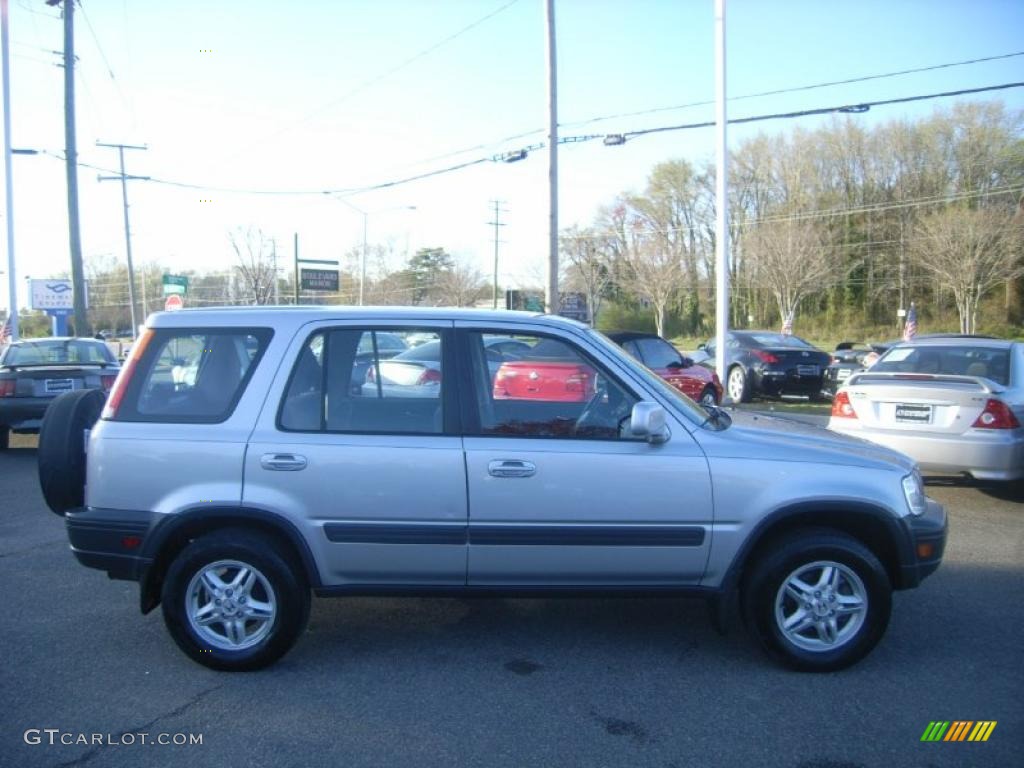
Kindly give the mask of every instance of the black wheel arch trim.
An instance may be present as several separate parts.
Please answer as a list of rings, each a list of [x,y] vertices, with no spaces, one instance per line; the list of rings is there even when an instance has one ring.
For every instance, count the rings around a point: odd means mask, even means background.
[[[310,587],[316,590],[322,586],[315,560],[307,542],[293,522],[282,515],[258,508],[245,506],[202,506],[163,516],[146,537],[141,555],[151,563],[140,576],[140,607],[144,615],[154,609],[160,602],[160,588],[170,560],[165,553],[165,545],[186,528],[198,525],[210,529],[238,526],[265,530],[269,528],[284,535],[287,541],[298,555],[303,572]]]
[[[726,594],[736,590],[751,555],[780,525],[796,518],[814,515],[813,525],[817,527],[832,527],[843,531],[842,525],[830,524],[828,513],[864,516],[874,522],[881,523],[887,534],[897,560],[891,569],[871,542],[862,542],[886,564],[895,589],[917,586],[917,562],[914,546],[914,537],[905,520],[883,506],[869,502],[854,500],[823,500],[798,502],[778,508],[758,522],[734,556],[722,581],[721,592]]]

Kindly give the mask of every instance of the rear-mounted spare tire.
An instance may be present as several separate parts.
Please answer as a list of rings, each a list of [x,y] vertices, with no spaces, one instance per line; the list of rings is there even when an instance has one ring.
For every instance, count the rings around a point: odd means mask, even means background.
[[[40,485],[46,503],[55,514],[63,516],[66,511],[83,505],[86,467],[84,432],[95,424],[103,409],[106,397],[102,391],[94,389],[69,392],[58,396],[48,407],[41,423],[38,446],[38,464]]]

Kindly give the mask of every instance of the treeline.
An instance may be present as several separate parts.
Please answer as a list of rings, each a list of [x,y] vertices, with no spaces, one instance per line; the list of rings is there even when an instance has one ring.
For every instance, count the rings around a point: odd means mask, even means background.
[[[963,333],[977,330],[981,303],[988,297],[996,323],[1021,325],[1024,159],[1021,113],[992,102],[959,104],[918,121],[898,120],[865,129],[855,118],[835,119],[823,128],[760,136],[742,142],[731,155],[729,178],[731,320],[734,327],[777,326],[792,311],[798,328],[868,329],[897,323],[897,309],[915,303],[921,319],[953,317]],[[662,335],[704,335],[713,331],[715,271],[715,166],[674,159],[655,166],[642,193],[625,192],[602,209],[590,225],[563,231],[561,247],[566,287],[585,292],[603,327],[653,320]]]

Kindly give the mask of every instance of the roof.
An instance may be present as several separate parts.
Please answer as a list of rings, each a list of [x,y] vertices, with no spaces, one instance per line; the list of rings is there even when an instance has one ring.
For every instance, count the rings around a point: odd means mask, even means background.
[[[221,326],[226,322],[258,325],[285,321],[299,323],[328,319],[353,320],[445,321],[443,320],[482,322],[541,320],[548,324],[587,328],[585,324],[568,318],[540,313],[505,310],[486,310],[466,308],[435,307],[322,305],[298,306],[290,305],[265,305],[192,308],[150,314],[146,324],[155,327],[184,327],[208,324]]]
[[[989,337],[961,335],[934,335],[936,336],[924,337],[918,336],[910,341],[899,340],[891,343],[891,347],[904,346],[916,347],[921,346],[935,347],[942,346],[970,346],[982,348],[1007,349],[1015,343],[1020,343],[1009,339],[1000,339]]]
[[[634,331],[601,331],[606,336],[617,343],[646,338],[652,338],[658,339],[662,338],[655,333]]]

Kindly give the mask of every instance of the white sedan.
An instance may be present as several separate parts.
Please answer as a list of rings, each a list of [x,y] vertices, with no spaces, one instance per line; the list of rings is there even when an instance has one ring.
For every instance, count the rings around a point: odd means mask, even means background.
[[[923,471],[935,474],[967,474],[979,480],[1017,480],[1024,476],[1024,342],[964,336],[951,336],[915,340],[894,345],[869,370],[853,374],[836,394],[829,423],[832,430],[864,438],[905,453],[917,461]]]

